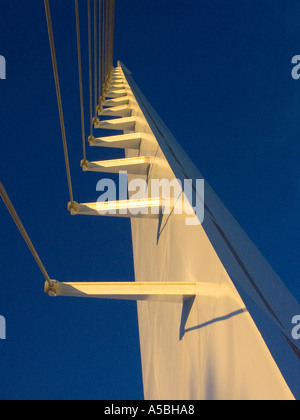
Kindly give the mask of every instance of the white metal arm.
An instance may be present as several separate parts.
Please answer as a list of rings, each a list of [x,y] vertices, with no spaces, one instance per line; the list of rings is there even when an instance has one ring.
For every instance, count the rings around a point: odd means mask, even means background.
[[[218,289],[217,285],[205,283],[188,283],[170,282],[166,283],[156,282],[105,282],[99,283],[95,282],[81,283],[60,283],[52,280],[51,287],[48,282],[45,285],[45,292],[51,296],[63,296],[78,297],[97,298],[141,301],[145,300],[150,301],[181,302],[186,299],[197,295],[206,296],[211,296],[216,294]]]

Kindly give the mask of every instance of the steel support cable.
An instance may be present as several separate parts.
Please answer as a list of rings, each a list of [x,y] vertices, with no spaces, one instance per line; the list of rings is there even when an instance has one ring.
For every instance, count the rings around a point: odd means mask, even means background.
[[[110,0],[109,5],[109,12],[108,10],[109,15],[108,20],[109,18],[108,37],[108,43],[107,62],[107,68],[108,76],[110,76],[112,70],[113,64],[113,41],[114,21],[114,16],[113,18],[114,8],[113,2],[114,1]]]
[[[112,23],[112,44],[111,63],[113,69],[114,50],[114,45],[115,29],[115,7],[116,1],[114,0],[113,1]]]
[[[0,181],[0,195],[7,208],[13,219],[22,236],[33,256],[45,279],[47,283],[51,286],[52,282],[46,270],[35,249],[22,223],[13,205],[10,200],[9,196],[8,196],[2,183]]]
[[[108,21],[109,15],[109,0],[106,0],[106,42],[105,61],[105,72],[106,84],[108,80],[108,58],[109,40],[109,36],[108,38],[109,30],[109,19]]]
[[[93,98],[92,77],[92,41],[91,20],[91,7],[90,0],[86,0],[88,1],[88,38],[89,62],[89,84],[90,104],[90,135],[92,138],[93,134]]]
[[[113,13],[112,11],[113,16],[112,33],[112,69],[113,67],[114,51],[114,46],[115,30],[115,8],[116,2],[115,0],[111,0],[113,1]]]
[[[86,156],[85,135],[84,112],[83,95],[82,71],[81,49],[80,32],[80,22],[79,13],[78,0],[75,0],[76,25],[77,39],[78,64],[79,78],[80,101],[81,115],[82,140],[83,152],[83,158],[85,162],[86,160]]]
[[[113,0],[113,19],[112,36],[112,54],[111,52],[112,66],[113,66],[114,53],[115,43],[115,32],[116,14],[116,0]]]
[[[101,66],[102,56],[102,0],[99,0],[99,80],[98,82],[99,86],[98,99],[98,103],[100,111],[101,111],[101,106],[102,106],[101,102],[102,92],[102,70]]]
[[[115,0],[111,0],[110,5],[110,32],[109,36],[110,40],[109,61],[109,72],[110,74],[113,68],[113,60],[114,40],[114,35],[115,15]]]
[[[72,186],[70,168],[69,161],[67,144],[65,127],[64,120],[62,103],[60,89],[58,72],[54,41],[53,30],[52,26],[51,15],[49,5],[49,0],[44,0],[47,22],[49,38],[52,59],[53,69],[55,81],[56,90],[60,120],[64,151],[65,161],[67,175],[68,183],[70,198],[72,205],[74,202]]]
[[[94,100],[95,118],[95,122],[97,118],[97,111],[98,87],[97,64],[98,60],[97,53],[98,55],[97,41],[98,43],[97,24],[97,1],[99,0],[94,0]]]
[[[112,28],[112,3],[110,0],[109,7],[109,39],[108,46],[109,44],[108,55],[108,74],[110,74],[111,68],[111,50],[112,32],[111,34]]]
[[[103,8],[102,19],[102,60],[101,64],[102,70],[102,97],[104,98],[105,93],[104,91],[106,87],[105,86],[105,63],[104,59],[105,55],[105,0],[103,0],[103,5],[102,3]]]
[[[108,17],[109,22],[109,26],[108,31],[109,29],[108,38],[109,39],[108,46],[108,75],[110,75],[110,69],[111,71],[110,62],[111,42],[111,37],[112,19],[112,15],[111,11],[112,7],[112,3],[111,0],[110,0],[109,4]]]
[[[107,45],[106,54],[106,77],[108,83],[109,77],[109,57],[110,43],[110,39],[109,35],[110,31],[110,2],[111,1],[107,0],[106,20],[107,21],[106,34],[106,41]]]

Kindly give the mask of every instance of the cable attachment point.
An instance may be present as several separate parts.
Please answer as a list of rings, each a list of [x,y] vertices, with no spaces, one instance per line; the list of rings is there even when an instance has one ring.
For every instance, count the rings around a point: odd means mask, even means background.
[[[88,137],[88,141],[90,146],[94,146],[95,144],[95,140],[96,140],[94,136],[92,135]]]
[[[87,171],[89,168],[89,161],[85,159],[84,158],[81,162],[81,164],[80,164],[83,171]]]
[[[79,204],[76,202],[69,202],[68,205],[68,210],[71,214],[72,215],[76,215],[78,213],[79,209]]]
[[[102,100],[98,106],[97,105],[96,111],[98,115],[101,115],[103,111]]]
[[[99,118],[96,116],[92,119],[92,123],[95,127],[96,128],[99,126],[100,122]]]
[[[49,295],[51,297],[56,297],[59,293],[59,282],[55,280],[51,280],[50,282],[50,284],[48,280],[47,282],[46,280],[44,288],[45,293]]]
[[[101,97],[105,97],[106,95],[109,91],[109,81],[106,81],[103,87],[103,96]]]

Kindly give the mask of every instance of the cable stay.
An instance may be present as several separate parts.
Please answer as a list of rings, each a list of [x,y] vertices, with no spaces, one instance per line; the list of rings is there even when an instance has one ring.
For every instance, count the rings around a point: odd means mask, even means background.
[[[49,275],[44,266],[39,256],[28,235],[9,197],[2,183],[0,181],[0,195],[9,212],[17,227],[33,256],[35,260],[45,279],[46,283],[48,287],[52,287],[54,283],[54,280],[51,280]]]
[[[98,0],[94,0],[94,109],[95,115],[93,121],[94,124],[98,124],[99,120],[97,115],[98,101],[98,49],[98,45],[97,47],[98,39],[98,34],[97,30],[98,26],[97,11],[97,4]]]
[[[89,54],[88,52],[89,60],[89,84],[90,114],[90,136],[94,135],[93,134],[93,98],[92,77],[92,44],[91,17],[91,5],[90,0],[88,0],[88,48]]]
[[[81,117],[82,138],[83,154],[83,160],[86,161],[86,157],[85,136],[85,130],[84,113],[83,92],[82,70],[81,50],[80,29],[80,22],[79,13],[78,0],[75,0],[76,23],[77,41],[78,62],[79,78],[80,99]]]
[[[52,59],[53,69],[55,81],[56,90],[58,105],[61,128],[63,143],[64,152],[66,169],[68,182],[69,191],[70,199],[71,203],[74,203],[72,184],[71,177],[69,159],[65,127],[61,95],[56,56],[52,24],[50,9],[49,4],[49,0],[44,0],[47,22],[48,30],[50,46]]]
[[[103,6],[102,5],[102,0],[99,0],[99,67],[99,78],[98,83],[99,87],[98,94],[98,106],[96,112],[100,111],[99,110],[99,107],[101,103],[101,95],[103,83],[102,78],[102,72],[103,74],[102,68],[102,64],[103,56],[102,47],[103,33],[102,10]],[[104,5],[104,0],[103,3]]]

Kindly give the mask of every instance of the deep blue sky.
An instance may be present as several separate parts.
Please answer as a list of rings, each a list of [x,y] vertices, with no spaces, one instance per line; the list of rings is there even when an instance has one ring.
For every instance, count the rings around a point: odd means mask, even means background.
[[[291,79],[292,57],[300,53],[300,0],[116,0],[115,59],[120,59],[132,70],[134,79],[211,185],[295,296],[300,302],[299,269],[299,239],[300,189],[299,144],[300,81]],[[67,211],[68,195],[60,130],[43,0],[16,1],[0,0],[0,53],[7,59],[7,81],[0,80],[1,122],[1,155],[0,178],[7,190],[51,277],[61,281],[132,281],[134,277],[129,221],[105,218],[71,217]],[[43,279],[4,206],[0,203],[1,236],[0,255],[0,314],[7,319],[7,341],[0,341],[0,399],[143,399],[136,305],[132,303],[62,298],[52,300],[43,293]],[[51,6],[75,198],[79,202],[96,201],[98,175],[81,172],[79,164],[82,159],[74,0],[50,0]],[[88,149],[88,159],[95,160],[119,154]],[[86,1],[81,0],[82,42],[86,42]],[[85,93],[87,86],[87,66],[84,67]]]

